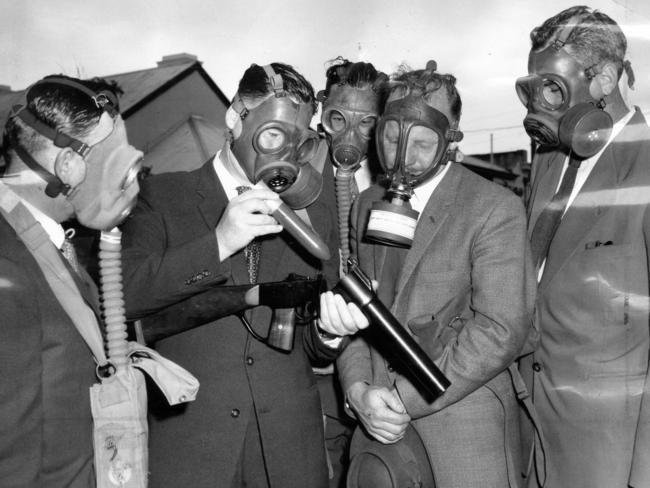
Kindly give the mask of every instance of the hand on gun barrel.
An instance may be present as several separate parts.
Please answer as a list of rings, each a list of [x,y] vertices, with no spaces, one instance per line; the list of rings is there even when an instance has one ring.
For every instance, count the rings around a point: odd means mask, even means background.
[[[383,347],[391,350],[396,358],[405,368],[410,380],[420,385],[434,399],[443,394],[450,385],[449,381],[417,343],[377,297],[373,290],[370,280],[362,271],[354,259],[348,259],[348,274],[343,276],[333,291],[340,294],[348,301],[355,303],[366,316],[373,326],[379,329],[383,344],[378,344],[379,348]]]

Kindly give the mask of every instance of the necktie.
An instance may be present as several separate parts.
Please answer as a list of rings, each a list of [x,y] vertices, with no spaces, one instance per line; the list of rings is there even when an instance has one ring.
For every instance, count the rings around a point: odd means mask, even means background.
[[[249,278],[249,282],[253,284],[257,283],[259,262],[261,251],[261,243],[256,239],[254,239],[246,245],[244,252]],[[248,186],[238,186],[236,189],[239,195],[252,188]]]
[[[557,192],[542,211],[537,220],[531,236],[531,248],[534,261],[538,270],[547,256],[550,244],[559,225],[565,210],[575,182],[577,171],[582,161],[572,157],[565,172],[559,188]]]
[[[350,189],[351,201],[354,202],[358,196],[359,195],[359,191],[357,183],[353,173],[351,180],[350,178]]]
[[[80,266],[74,246],[70,240],[66,237],[61,247],[61,252],[72,268],[79,275]]]

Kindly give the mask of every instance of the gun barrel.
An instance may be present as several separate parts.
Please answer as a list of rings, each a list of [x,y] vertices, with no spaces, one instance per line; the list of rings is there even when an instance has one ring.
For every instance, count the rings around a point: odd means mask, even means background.
[[[451,383],[419,345],[378,298],[371,288],[369,279],[353,264],[349,273],[340,280],[335,291],[340,291],[344,298],[357,304],[372,324],[379,329],[390,342],[391,350],[396,351],[395,356],[411,374],[411,378],[417,382],[435,399],[444,393]]]

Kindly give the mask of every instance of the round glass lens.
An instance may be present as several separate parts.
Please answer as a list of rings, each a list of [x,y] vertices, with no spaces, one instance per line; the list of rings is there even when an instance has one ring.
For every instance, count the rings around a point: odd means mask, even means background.
[[[259,133],[257,143],[260,149],[265,152],[270,152],[278,150],[285,145],[286,135],[284,131],[276,127],[268,127]]]

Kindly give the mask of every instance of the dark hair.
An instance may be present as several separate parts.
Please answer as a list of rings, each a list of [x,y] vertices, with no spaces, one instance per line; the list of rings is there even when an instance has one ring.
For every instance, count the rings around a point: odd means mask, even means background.
[[[383,106],[387,93],[387,83],[388,79],[387,75],[382,72],[377,70],[371,63],[361,62],[352,62],[339,56],[339,57],[329,62],[331,64],[326,71],[326,86],[323,93],[326,98],[329,94],[332,86],[336,84],[343,84],[358,88],[370,88],[378,94],[380,101],[380,106]]]
[[[290,65],[279,63],[270,63],[273,70],[282,77],[284,88],[289,94],[304,103],[310,104],[314,113],[317,107],[313,87],[307,80]],[[243,100],[248,99],[253,101],[262,98],[266,98],[268,94],[273,93],[273,88],[269,79],[263,67],[253,63],[245,72],[239,83],[238,90],[239,95]]]
[[[446,97],[450,105],[450,109],[451,113],[457,121],[460,119],[462,108],[462,101],[459,93],[456,87],[456,78],[450,74],[441,74],[436,71],[437,67],[435,61],[428,61],[426,69],[412,70],[406,65],[401,65],[396,73],[391,75],[390,94],[398,93],[402,96],[406,96],[412,93],[421,95],[427,102],[431,102],[431,95],[441,89],[445,89]]]
[[[27,109],[40,121],[57,130],[78,139],[82,139],[95,128],[103,112],[88,94],[75,87],[55,82],[47,83],[50,78],[62,78],[82,85],[94,92],[105,90],[112,92],[117,100],[117,96],[123,92],[115,82],[109,82],[100,78],[94,78],[90,80],[82,80],[62,75],[49,75],[27,89],[25,96]],[[15,117],[10,116],[5,124],[3,138],[3,144],[8,149],[16,145],[21,145],[29,152],[38,151],[42,146],[45,139],[37,132]],[[119,111],[119,106],[114,108]]]
[[[573,26],[565,44],[570,47],[570,52],[586,67],[590,67],[605,61],[614,63],[617,68],[618,76],[622,74],[627,46],[627,40],[619,25],[607,15],[597,10],[593,10],[585,6],[574,6],[563,11],[548,19],[541,25],[531,30],[532,51],[539,51],[545,49],[566,26]]]

